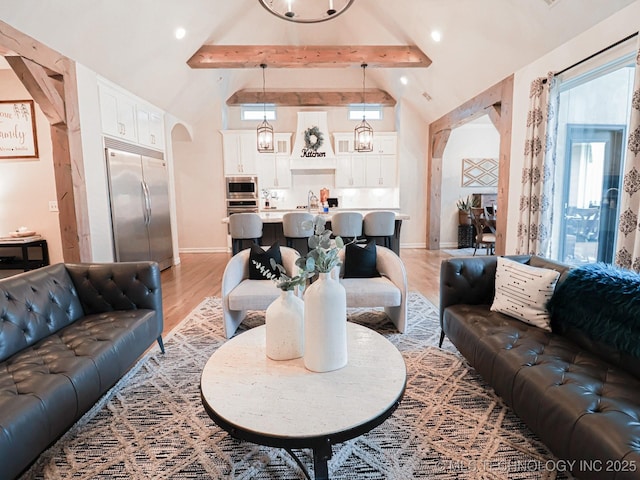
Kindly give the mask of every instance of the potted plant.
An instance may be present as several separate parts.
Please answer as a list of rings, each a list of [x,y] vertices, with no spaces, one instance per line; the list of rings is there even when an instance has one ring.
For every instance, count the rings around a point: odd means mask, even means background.
[[[470,196],[465,197],[467,198],[461,198],[455,203],[458,209],[459,221],[459,225],[471,225],[471,220],[470,211],[472,207],[476,207],[478,202],[476,197]]]

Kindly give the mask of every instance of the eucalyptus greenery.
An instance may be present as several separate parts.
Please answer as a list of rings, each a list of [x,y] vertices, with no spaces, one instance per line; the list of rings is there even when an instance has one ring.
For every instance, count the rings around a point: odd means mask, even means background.
[[[332,231],[325,228],[326,221],[324,217],[318,214],[313,221],[314,234],[308,238],[309,251],[306,256],[296,259],[296,265],[304,271],[311,275],[318,273],[329,273],[332,269],[340,264],[339,252],[345,245],[343,239],[338,236],[331,240]],[[305,228],[312,227],[307,224]]]
[[[303,270],[297,275],[293,277],[288,276],[283,266],[279,264],[271,257],[270,262],[272,269],[277,269],[279,273],[279,277],[274,274],[272,270],[269,269],[256,260],[251,261],[265,278],[273,281],[278,288],[284,291],[292,290],[297,286],[305,287],[307,280],[313,274]]]

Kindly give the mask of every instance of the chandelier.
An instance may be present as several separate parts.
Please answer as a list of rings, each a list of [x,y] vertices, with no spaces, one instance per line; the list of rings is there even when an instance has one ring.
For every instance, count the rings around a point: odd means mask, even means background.
[[[280,18],[288,21],[300,23],[316,23],[326,21],[337,17],[349,8],[355,0],[258,0],[261,5],[271,13]]]

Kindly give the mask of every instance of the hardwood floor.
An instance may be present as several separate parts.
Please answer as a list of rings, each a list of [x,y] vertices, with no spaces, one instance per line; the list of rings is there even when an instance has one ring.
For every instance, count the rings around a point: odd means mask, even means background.
[[[166,270],[161,273],[163,296],[164,320],[164,336],[183,319],[207,296],[221,296],[221,281],[224,269],[230,257],[228,253],[213,253],[209,254],[181,254],[181,264]],[[439,302],[439,272],[441,260],[451,256],[439,250],[413,249],[402,249],[400,255],[405,265],[407,273],[409,291],[418,291],[437,306]]]

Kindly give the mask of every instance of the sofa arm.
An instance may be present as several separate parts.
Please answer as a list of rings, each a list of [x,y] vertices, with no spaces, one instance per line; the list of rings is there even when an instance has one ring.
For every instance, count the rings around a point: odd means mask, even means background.
[[[440,274],[440,317],[441,327],[444,310],[449,306],[459,304],[477,305],[482,304],[492,304],[495,290],[495,280],[497,261],[497,256],[476,256],[472,257],[454,257],[442,260]],[[521,256],[505,256],[507,258],[524,263],[528,263],[530,256],[525,255]]]
[[[117,310],[150,309],[155,311],[163,319],[160,271],[157,262],[143,262],[97,263],[64,264],[74,284],[81,303],[86,314],[100,313]]]

